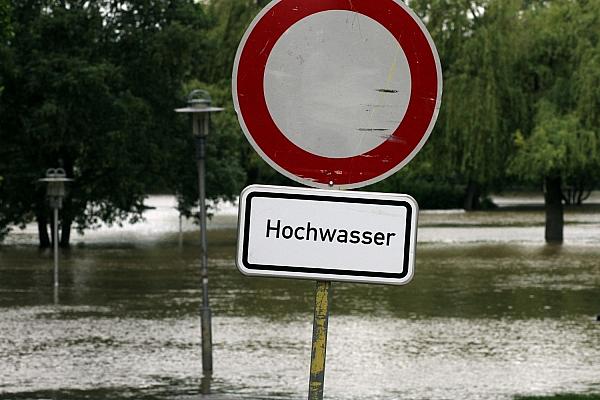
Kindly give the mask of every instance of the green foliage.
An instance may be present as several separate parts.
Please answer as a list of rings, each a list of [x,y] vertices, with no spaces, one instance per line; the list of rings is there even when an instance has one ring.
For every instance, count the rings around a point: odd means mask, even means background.
[[[7,0],[0,0],[0,99],[4,90],[3,81],[3,77],[5,76],[9,57],[8,52],[8,40],[13,35],[11,19],[11,3]],[[2,239],[6,232],[4,221],[6,217],[2,209],[2,203],[0,200],[0,240]],[[0,190],[2,190],[2,182],[4,178],[0,174]],[[0,115],[2,114],[2,103],[0,100]]]
[[[423,1],[413,0],[409,3],[426,21],[440,53],[444,72],[444,96],[438,124],[426,149],[426,157],[435,162],[438,179],[454,182],[475,182],[482,188],[501,188],[516,177],[526,182],[539,184],[543,178],[542,173],[553,173],[562,176],[568,185],[593,187],[598,184],[598,152],[600,93],[597,89],[600,83],[600,3],[592,1],[560,1],[484,0],[469,2],[446,0]],[[519,132],[520,141],[515,141],[515,132]]]
[[[448,179],[442,180],[437,176],[438,171],[433,162],[429,161],[427,157],[422,157],[418,156],[411,164],[399,172],[383,181],[369,187],[368,190],[384,192],[401,193],[409,194],[417,200],[420,208],[427,209],[457,209],[463,206],[464,185]]]
[[[600,89],[600,58],[600,42],[598,42],[594,48],[589,48],[585,50],[581,57],[581,63],[574,75],[575,96],[577,100],[575,107],[583,123],[586,127],[599,129],[600,125]],[[600,24],[600,20],[596,23]]]
[[[5,75],[9,57],[8,50],[8,44],[13,35],[12,20],[11,18],[12,8],[9,0],[0,0],[0,94],[1,96],[4,89],[3,84],[3,76]]]
[[[427,27],[433,39],[441,59],[442,69],[447,71],[459,56],[460,52],[468,37],[472,36],[477,26],[478,20],[484,10],[483,8],[487,2],[486,0],[479,0],[467,2],[463,0],[412,0],[407,2],[410,7],[415,11],[422,20],[426,21]]]
[[[439,118],[428,144],[418,157],[424,157],[435,167],[434,181],[443,186],[447,184],[464,188],[466,200],[470,195],[469,188],[475,188],[474,193],[485,195],[486,191],[493,189],[501,189],[507,182],[506,172],[507,162],[514,147],[512,138],[515,131],[528,123],[528,98],[526,89],[522,84],[524,47],[523,40],[528,34],[528,30],[518,22],[521,14],[528,7],[522,0],[479,0],[466,2],[459,0],[410,0],[409,4],[426,23],[440,55],[444,77],[444,93]]]
[[[203,68],[205,78],[202,80],[215,83],[223,83],[230,82],[231,78],[234,57],[241,39],[246,29],[252,20],[263,7],[253,0],[214,0],[207,3],[207,13],[212,22],[212,27],[208,33],[209,42],[211,47],[211,57]]]
[[[598,2],[578,1],[560,2],[551,2],[543,7],[530,8],[523,18],[523,23],[531,29],[525,43],[526,51],[524,59],[526,69],[524,84],[530,96],[531,129],[527,129],[527,124],[515,135],[516,150],[511,158],[509,173],[529,182],[540,182],[545,178],[561,178],[565,185],[579,187],[592,187],[600,181],[600,121],[598,109],[600,105],[600,95],[597,89],[600,82],[600,9]]]
[[[11,10],[11,5],[9,0],[0,0],[0,41],[4,42],[12,35]]]
[[[462,177],[463,182],[474,181],[482,185],[499,185],[503,180],[508,156],[511,150],[511,138],[512,134],[521,121],[525,111],[525,100],[522,88],[515,84],[516,69],[522,50],[519,45],[519,37],[521,33],[514,21],[519,9],[519,2],[502,0],[483,2],[479,5],[479,12],[472,10],[473,19],[471,30],[458,49],[454,50],[455,56],[449,63],[446,73],[444,103],[440,117],[438,133],[439,137],[436,142],[438,153],[443,155],[440,160],[445,164],[447,170]]]
[[[173,176],[166,173],[177,156],[177,136],[183,134],[173,109],[182,104],[181,89],[183,83],[198,71],[197,59],[202,56],[206,45],[202,36],[207,20],[200,6],[192,1],[164,1],[136,0],[127,2],[94,2],[82,1],[58,2],[35,1],[14,3],[12,24],[15,35],[8,45],[13,63],[11,70],[4,74],[5,90],[0,101],[0,175],[5,178],[0,191],[0,226],[25,223],[33,219],[45,221],[44,187],[34,185],[47,168],[62,166],[74,180],[62,216],[69,226],[72,219],[80,230],[103,222],[118,223],[126,219],[139,220],[145,208],[143,202],[147,193],[154,190],[174,190]]]
[[[509,169],[511,173],[525,180],[532,182],[538,182],[545,177],[561,177],[564,182],[570,182],[593,171],[600,165],[598,136],[592,131],[584,129],[578,117],[574,114],[562,115],[547,101],[542,101],[539,107],[535,127],[531,135],[526,140],[521,132],[517,132],[515,140],[517,150]]]

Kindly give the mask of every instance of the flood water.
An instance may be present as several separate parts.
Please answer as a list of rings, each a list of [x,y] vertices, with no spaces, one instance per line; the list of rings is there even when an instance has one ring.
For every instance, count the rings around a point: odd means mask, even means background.
[[[199,243],[197,227],[184,220],[182,243],[178,234],[178,219],[170,197],[151,197],[150,203],[158,208],[149,212],[145,223],[121,228],[103,228],[75,237],[72,250],[62,253],[59,304],[53,305],[51,253],[36,250],[34,226],[11,234],[0,248],[0,399],[301,399],[307,397],[314,288],[314,282],[242,277],[234,265],[236,208],[226,206],[211,220],[209,234],[210,299],[213,312],[214,368],[210,396],[201,396]],[[600,207],[591,206],[567,212],[564,246],[544,245],[543,212],[529,199],[500,198],[501,210],[474,213],[425,211],[421,213],[415,278],[405,287],[333,283],[325,384],[325,399],[510,399],[519,394],[600,393],[600,324],[595,321],[600,311]],[[530,208],[516,209],[511,205],[530,201]]]

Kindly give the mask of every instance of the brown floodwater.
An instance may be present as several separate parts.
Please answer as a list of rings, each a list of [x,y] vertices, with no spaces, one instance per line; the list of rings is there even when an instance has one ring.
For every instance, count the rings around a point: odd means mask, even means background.
[[[211,222],[209,234],[210,299],[213,312],[214,368],[210,396],[201,396],[199,243],[196,227],[184,220],[181,244],[171,197],[153,197],[150,202],[157,207],[143,224],[118,228],[104,227],[75,238],[72,249],[62,253],[59,302],[53,303],[51,253],[37,251],[33,226],[12,234],[0,248],[0,399],[299,399],[307,396],[314,282],[242,277],[234,265],[236,233],[234,208],[222,209]],[[546,246],[543,241],[543,213],[535,207],[474,213],[455,211],[421,213],[415,279],[405,287],[333,283],[325,388],[325,399],[510,399],[519,394],[600,393],[600,324],[595,321],[600,311],[600,215],[594,207],[568,211],[564,246]]]

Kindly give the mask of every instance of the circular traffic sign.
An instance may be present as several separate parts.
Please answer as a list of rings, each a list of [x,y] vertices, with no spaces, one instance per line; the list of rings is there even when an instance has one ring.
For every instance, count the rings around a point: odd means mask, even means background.
[[[327,0],[319,1],[297,0],[275,0],[265,7],[252,22],[242,39],[235,58],[232,84],[234,105],[242,129],[250,143],[263,159],[283,175],[312,187],[356,188],[377,182],[399,170],[417,154],[431,133],[440,108],[442,88],[441,66],[435,46],[423,23],[401,0]]]

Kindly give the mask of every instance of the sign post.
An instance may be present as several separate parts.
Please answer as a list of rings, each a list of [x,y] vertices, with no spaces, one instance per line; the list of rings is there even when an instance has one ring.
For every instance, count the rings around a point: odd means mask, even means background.
[[[329,312],[329,298],[331,290],[331,282],[325,281],[317,281],[316,285],[315,300],[315,309],[314,314],[310,371],[309,390],[308,400],[317,400],[323,398],[324,382],[326,351]]]
[[[249,276],[271,276],[317,280],[316,284],[309,386],[309,400],[322,399],[323,393],[331,284],[332,280],[355,282],[395,284],[405,284],[412,278],[416,243],[416,225],[418,206],[410,196],[393,194],[338,191],[253,185],[244,190],[240,197],[240,216],[239,221],[237,265],[242,273]]]
[[[442,80],[440,61],[432,39],[420,19],[401,0],[325,0],[321,1],[275,0],[268,4],[255,18],[241,40],[234,62],[232,82],[233,101],[241,128],[251,145],[268,164],[286,177],[319,190],[265,187],[249,187],[241,194],[237,265],[242,273],[252,276],[272,276],[317,280],[309,391],[309,400],[322,399],[329,299],[331,281],[395,284],[406,284],[413,275],[417,204],[410,196],[343,192],[334,189],[359,188],[382,180],[404,167],[422,148],[434,127],[441,104]],[[396,226],[387,226],[388,220],[395,220]]]

